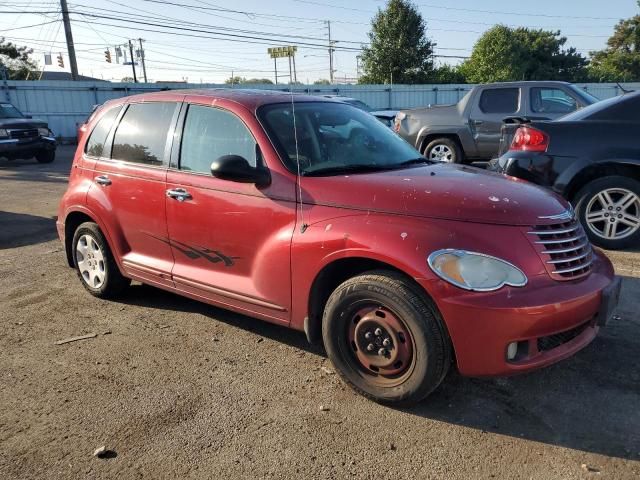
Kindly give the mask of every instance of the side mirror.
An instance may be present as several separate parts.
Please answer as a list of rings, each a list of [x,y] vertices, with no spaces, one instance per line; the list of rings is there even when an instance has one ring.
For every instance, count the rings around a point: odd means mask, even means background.
[[[259,186],[265,186],[270,184],[271,178],[269,170],[262,166],[252,167],[246,159],[237,155],[225,155],[215,160],[211,165],[211,173],[214,177],[226,180],[244,183],[253,183]]]

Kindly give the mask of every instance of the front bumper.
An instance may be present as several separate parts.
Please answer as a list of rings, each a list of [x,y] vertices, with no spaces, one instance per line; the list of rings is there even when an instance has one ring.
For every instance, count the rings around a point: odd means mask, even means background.
[[[603,309],[611,306],[611,302],[603,301],[603,291],[616,281],[612,266],[608,259],[598,252],[594,254],[593,270],[589,276],[577,281],[554,281],[547,274],[531,278],[527,286],[522,288],[507,287],[492,293],[467,292],[443,282],[430,286],[436,288],[435,297],[451,337],[460,373],[467,376],[503,376],[521,373],[541,368],[567,358],[586,346],[594,339],[602,322]],[[511,342],[518,342],[518,354],[514,360],[507,360],[507,348]]]
[[[56,149],[57,144],[54,137],[37,137],[30,139],[0,139],[0,156],[5,156],[11,158],[19,158],[24,156],[29,157],[33,156],[35,153],[43,151],[51,151]]]

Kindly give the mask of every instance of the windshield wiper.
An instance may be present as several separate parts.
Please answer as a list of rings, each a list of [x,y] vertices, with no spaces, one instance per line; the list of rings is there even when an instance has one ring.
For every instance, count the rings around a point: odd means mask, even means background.
[[[381,171],[393,169],[394,165],[373,165],[370,164],[366,165],[353,165],[337,166],[315,169],[317,170],[309,170],[302,172],[302,176],[319,176],[336,174],[347,173],[359,173]]]
[[[433,164],[434,162],[424,157],[420,157],[416,158],[405,161],[398,164],[396,165],[401,167],[419,164]]]

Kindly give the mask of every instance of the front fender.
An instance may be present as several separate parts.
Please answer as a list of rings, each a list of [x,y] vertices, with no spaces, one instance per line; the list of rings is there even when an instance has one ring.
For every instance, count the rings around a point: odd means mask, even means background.
[[[433,251],[445,248],[457,248],[475,251],[502,258],[520,267],[529,276],[545,274],[544,266],[521,230],[516,227],[467,223],[450,220],[438,220],[400,215],[359,213],[336,218],[329,207],[313,207],[314,217],[324,214],[325,220],[313,222],[302,234],[298,229],[294,235],[292,249],[292,328],[303,329],[303,319],[309,315],[309,296],[316,278],[323,269],[335,261],[345,259],[368,259],[390,266],[416,280],[437,305],[442,288],[456,288],[443,281],[432,272],[427,263],[427,258]]]

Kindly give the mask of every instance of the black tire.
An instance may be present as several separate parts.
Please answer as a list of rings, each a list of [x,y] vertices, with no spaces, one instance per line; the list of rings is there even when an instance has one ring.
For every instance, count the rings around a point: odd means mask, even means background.
[[[90,222],[85,222],[78,226],[73,236],[72,247],[73,263],[77,274],[83,286],[94,296],[105,299],[114,298],[121,294],[130,284],[131,280],[122,275],[114,259],[113,255],[107,242],[97,224]],[[89,284],[89,280],[83,276],[79,265],[78,246],[79,241],[86,236],[91,237],[100,249],[102,254],[102,262],[98,262],[98,268],[103,272],[104,278],[101,284],[94,286]]]
[[[444,160],[439,160],[448,163],[463,163],[463,153],[458,143],[453,139],[445,137],[440,137],[429,142],[424,149],[423,154],[427,159],[433,159],[430,157],[439,146],[446,147],[450,153],[451,156]]]
[[[53,162],[55,158],[55,150],[45,150],[36,153],[35,157],[38,162],[44,164]]]
[[[617,176],[608,176],[592,181],[584,186],[577,194],[574,199],[576,213],[586,232],[591,242],[596,245],[603,248],[613,250],[622,249],[636,245],[640,245],[640,228],[636,229],[634,233],[629,232],[629,235],[618,238],[608,238],[602,234],[598,234],[598,230],[603,231],[603,222],[591,227],[587,221],[587,215],[589,206],[592,201],[596,201],[597,196],[602,192],[609,190],[622,189],[633,193],[640,198],[640,182],[632,178]],[[640,208],[637,203],[630,208],[635,215],[640,215]],[[620,214],[614,206],[612,211],[616,217]],[[622,192],[618,195],[614,193],[613,200],[621,198]],[[626,228],[627,224],[622,224],[618,227]],[[602,204],[596,204],[598,207]],[[611,215],[606,218],[610,219]]]
[[[437,309],[428,297],[401,275],[386,271],[372,271],[349,279],[336,288],[327,301],[323,315],[322,330],[324,345],[329,357],[342,379],[355,390],[366,397],[380,403],[401,406],[413,405],[428,396],[445,378],[451,363],[451,344]],[[408,331],[412,345],[413,355],[405,372],[395,377],[389,378],[371,373],[357,358],[358,354],[368,355],[362,348],[359,354],[356,342],[349,339],[349,329],[366,319],[352,316],[365,305],[377,305],[399,318]],[[393,384],[384,384],[390,380]]]

